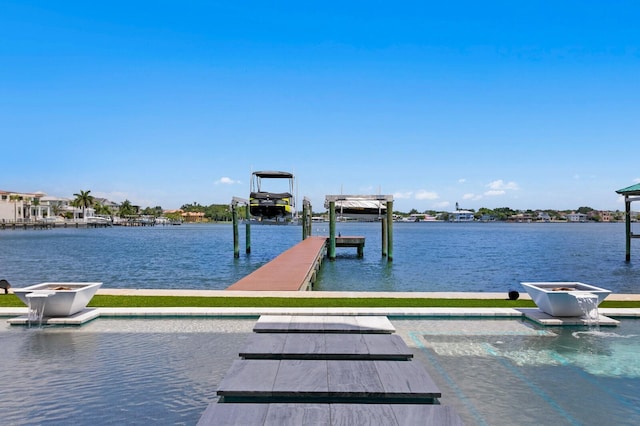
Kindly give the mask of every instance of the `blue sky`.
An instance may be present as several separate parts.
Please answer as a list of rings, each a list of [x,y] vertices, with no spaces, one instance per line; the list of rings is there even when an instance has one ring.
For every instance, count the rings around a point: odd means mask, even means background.
[[[64,196],[83,190],[118,201],[129,200],[135,204],[175,209],[186,203],[228,203],[233,196],[247,197],[252,170],[285,170],[296,174],[299,195],[311,198],[315,212],[322,210],[325,194],[394,194],[396,210],[453,210],[457,201],[462,208],[576,209],[582,205],[600,209],[625,209],[614,191],[640,181],[638,162],[640,123],[640,1],[464,1],[450,2],[408,1],[295,2],[135,1],[0,1],[0,134],[1,146],[0,189]]]

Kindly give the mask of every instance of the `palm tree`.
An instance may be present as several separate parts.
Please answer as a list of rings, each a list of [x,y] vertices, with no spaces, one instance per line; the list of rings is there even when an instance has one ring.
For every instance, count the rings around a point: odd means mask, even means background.
[[[86,216],[85,212],[86,208],[92,207],[94,203],[94,197],[90,195],[91,190],[83,191],[81,189],[80,193],[72,194],[76,197],[72,203],[76,207],[81,207],[83,212],[83,217],[86,221]]]
[[[19,202],[22,198],[20,195],[16,194],[10,194],[9,198],[14,204],[14,222],[17,222],[18,217],[17,208],[18,200]]]
[[[126,201],[123,201],[119,209],[118,215],[121,217],[129,216],[135,214],[135,208],[134,208],[129,200],[124,200]]]

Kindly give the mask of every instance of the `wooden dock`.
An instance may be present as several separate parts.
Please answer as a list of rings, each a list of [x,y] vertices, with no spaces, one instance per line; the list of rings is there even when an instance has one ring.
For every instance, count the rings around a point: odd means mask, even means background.
[[[230,286],[225,290],[240,291],[304,291],[311,290],[322,261],[326,254],[328,237],[311,236],[281,254],[255,271]],[[339,247],[357,247],[359,257],[363,257],[364,237],[338,237],[335,244]]]
[[[0,222],[0,230],[46,230],[58,228],[95,228],[110,227],[111,223],[81,222],[74,222],[70,221],[60,222],[37,222]]]
[[[439,405],[440,391],[421,364],[411,360],[411,351],[400,337],[389,332],[394,328],[386,317],[377,317],[263,316],[258,322],[249,341],[218,386],[219,401],[210,404],[200,418],[198,425],[278,425],[319,424],[323,425],[368,424],[402,425],[409,424],[440,425],[462,425],[461,417],[450,407]]]
[[[357,248],[357,257],[363,257],[364,253],[365,237],[357,236],[340,236],[336,238],[336,247],[353,247]]]
[[[230,286],[225,290],[256,291],[301,291],[310,290],[326,252],[326,237],[309,237],[304,240],[250,274]]]

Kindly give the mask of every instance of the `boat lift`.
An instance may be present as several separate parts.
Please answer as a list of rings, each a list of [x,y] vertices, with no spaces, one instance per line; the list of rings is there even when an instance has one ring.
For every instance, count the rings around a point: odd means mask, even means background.
[[[380,219],[382,226],[382,256],[387,257],[387,261],[393,261],[393,195],[326,195],[325,202],[329,209],[330,228],[329,247],[328,251],[330,260],[335,260],[336,254],[336,234],[335,230],[336,216],[336,205],[347,204],[350,210],[349,216],[353,217],[357,217],[359,211],[363,217],[371,218],[376,212],[371,210],[371,206],[374,206],[374,210],[378,208],[378,213],[376,217]],[[383,210],[386,210],[383,215]]]

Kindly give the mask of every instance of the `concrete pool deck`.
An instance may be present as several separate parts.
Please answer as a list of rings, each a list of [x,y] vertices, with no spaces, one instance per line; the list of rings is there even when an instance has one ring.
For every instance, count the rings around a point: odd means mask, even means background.
[[[87,309],[76,315],[65,318],[50,318],[46,324],[78,325],[99,317],[174,317],[178,316],[191,317],[256,317],[263,315],[381,315],[393,317],[446,317],[527,318],[544,325],[580,325],[585,323],[578,318],[555,318],[547,316],[534,308],[451,308],[439,307],[421,308],[417,307],[361,308],[352,308],[348,307],[334,308],[230,307],[112,308],[103,307]],[[277,297],[300,298],[433,298],[466,299],[506,299],[506,293],[431,292],[337,292],[253,291],[197,290],[171,289],[100,289],[97,295],[212,297]],[[640,308],[599,308],[600,316],[622,318],[640,318]],[[4,317],[27,316],[27,307],[12,308],[0,308],[0,316]],[[640,294],[612,294],[606,300],[640,301]],[[531,300],[527,294],[521,294],[520,299]],[[13,323],[18,324],[27,322],[16,318]],[[605,322],[600,325],[615,325],[618,323],[608,323],[602,318]]]

